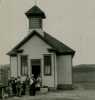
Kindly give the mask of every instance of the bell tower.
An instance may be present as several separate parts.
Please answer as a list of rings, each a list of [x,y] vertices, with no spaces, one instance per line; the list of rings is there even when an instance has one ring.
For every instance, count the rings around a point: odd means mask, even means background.
[[[43,19],[47,18],[46,17],[45,14],[39,7],[35,5],[36,6],[34,6],[25,13],[27,17],[29,20],[29,30],[34,29],[43,29]]]

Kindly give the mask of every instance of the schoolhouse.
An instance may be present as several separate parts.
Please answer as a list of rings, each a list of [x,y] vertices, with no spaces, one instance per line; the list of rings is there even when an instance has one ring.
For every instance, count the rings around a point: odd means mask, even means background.
[[[19,76],[24,77],[27,75],[31,76],[32,74],[36,77],[40,76],[42,80],[42,86],[46,86],[49,88],[71,88],[72,86],[72,60],[74,56],[75,52],[75,51],[66,45],[49,34],[43,30],[43,19],[47,18],[46,17],[45,13],[37,6],[35,5],[25,13],[29,21],[29,32],[25,38],[19,43],[10,51],[7,53],[10,57],[11,77],[15,77]]]

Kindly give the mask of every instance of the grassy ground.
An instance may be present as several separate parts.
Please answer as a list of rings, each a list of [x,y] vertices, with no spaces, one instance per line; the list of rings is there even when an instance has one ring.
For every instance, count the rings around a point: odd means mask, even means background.
[[[42,94],[44,95],[40,94],[42,95],[37,95],[33,97],[34,96],[27,96],[19,97],[7,98],[7,100],[95,100],[95,90],[85,90],[81,89],[83,90],[76,90],[68,91],[64,91],[50,92],[46,93],[48,94]]]

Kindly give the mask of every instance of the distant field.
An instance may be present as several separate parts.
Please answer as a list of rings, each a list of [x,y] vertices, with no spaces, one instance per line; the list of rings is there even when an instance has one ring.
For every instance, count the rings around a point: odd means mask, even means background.
[[[80,89],[78,90],[83,89],[81,90],[86,89],[95,89],[95,83],[90,83],[92,82],[88,83],[90,82],[82,82],[80,83],[74,83],[74,88],[76,89]]]
[[[76,82],[95,82],[95,71],[90,71],[86,72],[73,72],[73,81]]]
[[[76,88],[85,89],[95,89],[95,65],[77,65],[79,66],[75,66],[73,69],[73,81],[74,85]]]

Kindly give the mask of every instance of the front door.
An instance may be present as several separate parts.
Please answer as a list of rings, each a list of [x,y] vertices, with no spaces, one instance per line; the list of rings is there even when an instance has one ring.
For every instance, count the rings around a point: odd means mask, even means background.
[[[40,59],[32,59],[31,62],[31,72],[34,76],[35,80],[39,75],[40,77],[41,67],[41,63]]]

